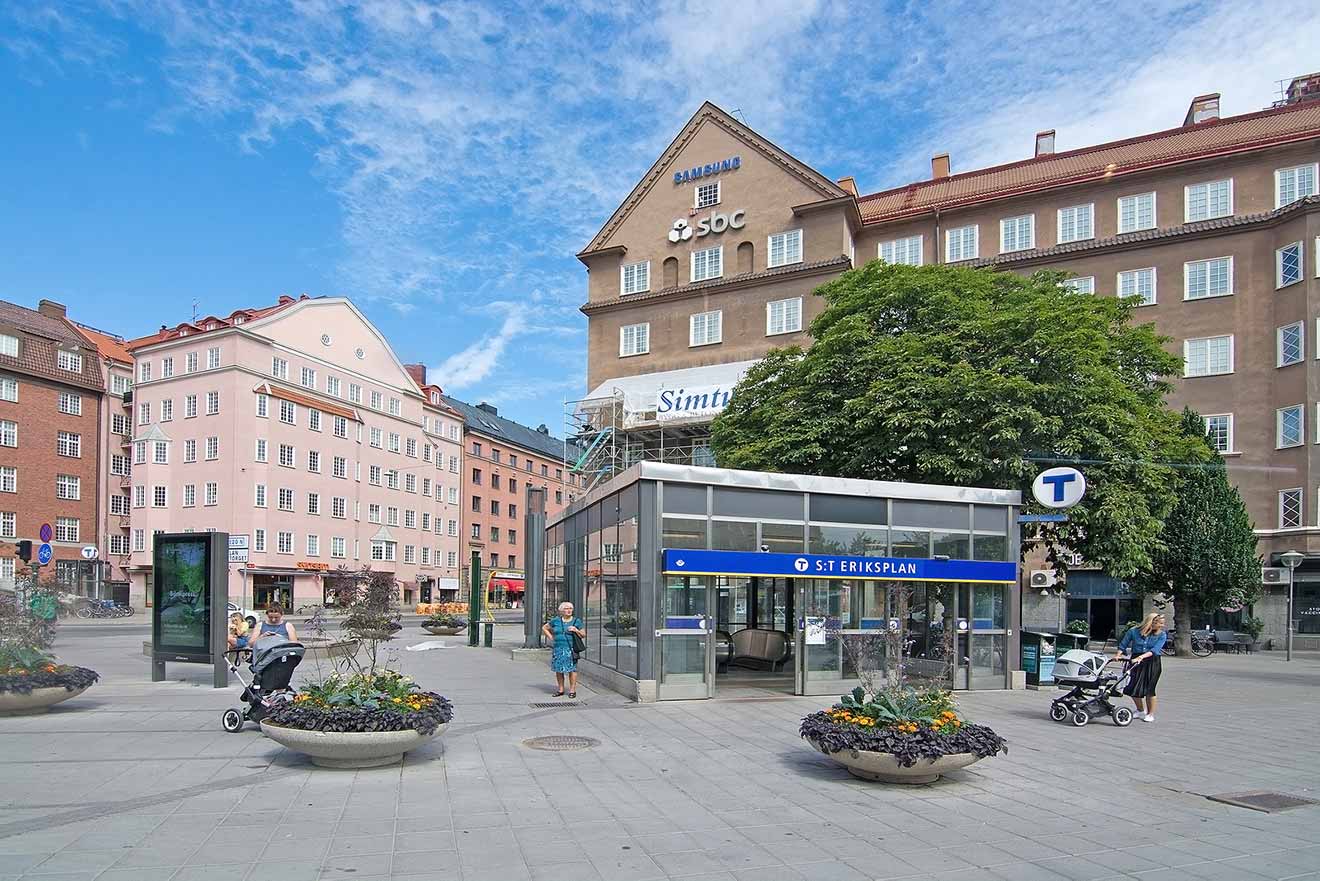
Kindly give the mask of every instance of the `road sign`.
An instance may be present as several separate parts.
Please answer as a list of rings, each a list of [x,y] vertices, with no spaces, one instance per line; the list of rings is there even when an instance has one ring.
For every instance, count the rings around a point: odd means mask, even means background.
[[[231,547],[228,552],[228,561],[231,563],[244,563],[248,562],[249,556],[248,548],[233,548]]]
[[[41,542],[45,543],[49,543],[53,536],[53,531],[51,525],[48,523],[43,523],[40,528],[39,535]]]
[[[96,546],[89,545],[81,548],[81,556],[87,560],[95,560],[98,555],[98,550]]]
[[[230,534],[228,546],[230,550],[245,550],[249,548],[249,535],[245,534]]]
[[[1033,480],[1032,491],[1037,501],[1045,507],[1059,509],[1072,507],[1082,499],[1086,489],[1086,479],[1079,470],[1066,466],[1062,466],[1044,470]]]
[[[53,556],[53,550],[50,544],[44,543],[40,545],[38,552],[38,561],[40,565],[45,565],[49,564]]]

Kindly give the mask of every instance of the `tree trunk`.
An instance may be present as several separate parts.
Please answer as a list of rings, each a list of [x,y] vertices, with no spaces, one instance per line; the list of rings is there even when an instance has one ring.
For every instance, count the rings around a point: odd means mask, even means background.
[[[1177,656],[1184,658],[1191,657],[1191,644],[1192,618],[1191,614],[1192,602],[1188,596],[1174,596],[1174,621],[1176,633],[1175,646]]]

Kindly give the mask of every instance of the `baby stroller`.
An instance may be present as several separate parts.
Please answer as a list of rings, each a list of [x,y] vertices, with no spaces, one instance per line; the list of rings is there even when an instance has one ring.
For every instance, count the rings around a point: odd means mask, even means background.
[[[1112,661],[1097,653],[1075,649],[1064,653],[1055,661],[1054,678],[1060,689],[1068,689],[1067,693],[1055,699],[1050,706],[1050,717],[1056,721],[1070,720],[1074,726],[1081,727],[1087,724],[1093,716],[1109,715],[1116,726],[1127,727],[1133,721],[1133,710],[1126,706],[1117,706],[1110,701],[1120,694],[1120,689],[1127,680],[1131,662],[1124,660],[1120,671],[1107,669]]]
[[[304,655],[305,649],[301,643],[278,639],[267,639],[257,643],[255,648],[231,649],[225,653],[230,659],[229,669],[246,686],[239,699],[247,705],[246,709],[229,708],[222,714],[222,726],[225,731],[233,733],[241,730],[246,721],[260,722],[277,703],[291,700],[295,691],[290,687],[291,676]],[[252,675],[251,682],[245,681],[239,667],[244,654],[249,657],[249,670]]]

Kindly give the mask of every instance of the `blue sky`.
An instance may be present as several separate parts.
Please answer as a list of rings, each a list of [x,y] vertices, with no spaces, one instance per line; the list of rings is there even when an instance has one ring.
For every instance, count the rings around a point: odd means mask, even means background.
[[[854,175],[865,192],[927,176],[931,154],[949,151],[955,171],[1026,157],[1037,129],[1057,128],[1059,150],[1178,125],[1192,95],[1219,90],[1226,114],[1261,109],[1277,96],[1277,81],[1320,67],[1320,6],[1283,0],[1262,7],[1238,3],[840,3],[824,0],[531,4],[386,0],[245,3],[238,0],[11,0],[0,7],[0,298],[31,305],[44,296],[64,301],[76,319],[132,337],[201,314],[270,303],[281,293],[351,296],[392,341],[401,359],[429,364],[432,378],[460,398],[497,402],[505,415],[562,430],[562,401],[585,392],[585,271],[574,257],[704,98],[741,113],[752,126],[831,177]]]

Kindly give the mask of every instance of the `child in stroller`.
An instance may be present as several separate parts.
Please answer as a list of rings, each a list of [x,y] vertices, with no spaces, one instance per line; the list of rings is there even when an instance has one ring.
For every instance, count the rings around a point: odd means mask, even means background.
[[[1056,721],[1071,720],[1073,725],[1079,727],[1086,725],[1093,716],[1108,715],[1118,727],[1127,727],[1133,721],[1133,710],[1126,706],[1117,706],[1110,700],[1117,696],[1130,671],[1130,661],[1124,659],[1121,670],[1106,669],[1112,662],[1103,655],[1074,648],[1058,657],[1054,670],[1054,679],[1060,689],[1068,689],[1067,693],[1055,699],[1051,704],[1050,717]]]
[[[260,722],[277,702],[291,701],[295,692],[290,686],[291,677],[306,651],[301,643],[274,638],[259,641],[251,647],[231,649],[225,653],[230,659],[230,669],[245,686],[239,700],[247,704],[246,709],[234,708],[226,709],[222,716],[222,728],[231,733],[240,731],[246,721]],[[244,655],[248,656],[251,681],[245,681],[239,667]]]

